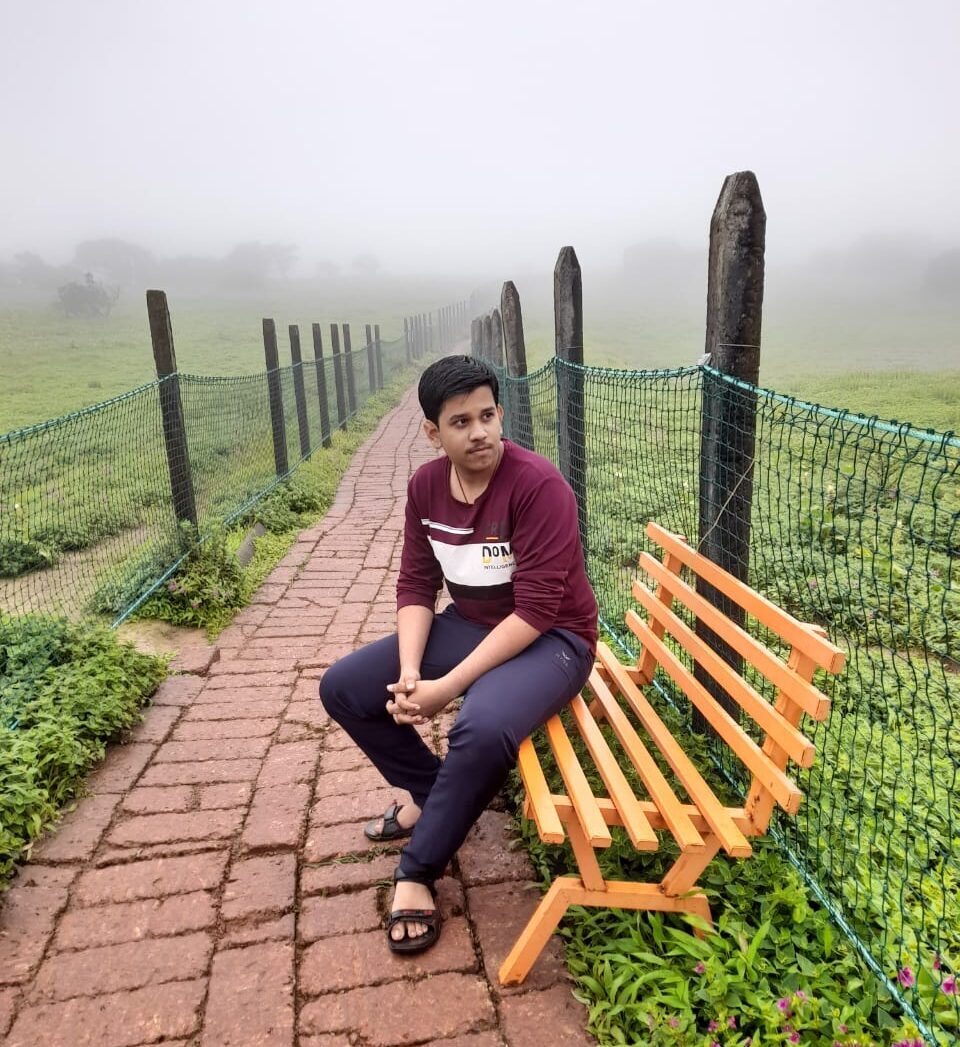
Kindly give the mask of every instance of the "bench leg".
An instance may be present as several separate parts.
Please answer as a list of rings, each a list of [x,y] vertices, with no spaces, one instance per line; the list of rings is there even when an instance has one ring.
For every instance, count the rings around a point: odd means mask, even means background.
[[[579,879],[571,877],[559,877],[553,882],[499,970],[499,980],[502,985],[518,984],[522,982],[537,959],[565,913],[570,903],[566,895],[570,886],[582,889]]]

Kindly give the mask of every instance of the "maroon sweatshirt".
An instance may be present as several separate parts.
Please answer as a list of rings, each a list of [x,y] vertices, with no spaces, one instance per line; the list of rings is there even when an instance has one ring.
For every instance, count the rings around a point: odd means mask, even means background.
[[[486,490],[472,506],[459,502],[450,494],[450,461],[442,456],[420,467],[410,480],[406,505],[404,542],[397,591],[397,606],[421,605],[433,609],[444,580],[458,611],[468,620],[493,627],[513,612],[542,633],[557,626],[581,636],[594,651],[597,643],[597,603],[586,576],[574,494],[553,463],[504,439],[502,459]]]

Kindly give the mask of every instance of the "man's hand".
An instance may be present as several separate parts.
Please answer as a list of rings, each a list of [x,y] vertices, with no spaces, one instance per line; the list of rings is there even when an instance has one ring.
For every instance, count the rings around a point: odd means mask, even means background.
[[[385,704],[387,711],[398,724],[420,724],[426,722],[426,718],[420,714],[419,707],[411,696],[415,691],[420,681],[420,670],[401,668],[400,677],[396,683],[388,685],[386,690],[395,696]]]
[[[445,677],[438,680],[419,680],[412,696],[400,690],[400,684],[388,685],[388,690],[394,694],[394,698],[386,703],[387,710],[397,723],[419,725],[425,723],[439,712],[457,696],[452,689]]]

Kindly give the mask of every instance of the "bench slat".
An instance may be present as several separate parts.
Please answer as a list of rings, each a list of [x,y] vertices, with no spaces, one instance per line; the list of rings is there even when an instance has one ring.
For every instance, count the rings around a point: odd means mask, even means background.
[[[532,740],[528,737],[521,744],[518,755],[519,768],[531,810],[540,838],[545,842],[558,844],[563,843],[565,836],[562,824],[551,798],[551,794]]]
[[[775,632],[791,645],[806,654],[821,667],[833,673],[841,672],[845,661],[845,653],[824,637],[813,632],[804,624],[696,551],[678,536],[651,521],[646,530],[648,537],[693,570],[696,574],[742,607],[757,620]]]
[[[664,821],[683,852],[699,852],[705,850],[705,843],[683,810],[683,806],[674,792],[598,671],[594,670],[589,679],[591,688],[602,708],[605,716],[621,744],[627,753],[657,808],[662,814]],[[598,656],[602,656],[606,646],[601,643],[598,647]]]
[[[599,807],[559,716],[555,715],[546,722],[547,735],[556,758],[557,765],[566,786],[568,794],[577,812],[579,822],[588,841],[594,847],[609,847],[613,840],[600,812]]]
[[[765,646],[725,616],[689,585],[665,570],[659,562],[646,552],[639,557],[639,566],[658,582],[669,586],[675,598],[701,619],[709,628],[817,721],[824,721],[829,714],[831,702],[813,684],[791,671],[786,664]]]
[[[761,835],[750,816],[744,808],[735,808],[725,807],[725,812],[743,833],[747,836]],[[653,801],[637,801],[654,830],[659,831],[667,831],[668,827],[661,813]],[[607,825],[622,826],[620,814],[614,802],[608,798],[598,798],[598,805]],[[710,827],[700,811],[693,804],[681,804],[682,809],[698,832],[705,833],[710,832]],[[565,795],[551,794],[550,800],[562,822],[572,814],[572,805]]]
[[[726,812],[717,797],[645,697],[607,647],[599,643],[598,654],[613,676],[620,690],[669,765],[677,776],[690,798],[702,812],[727,853],[737,857],[747,857],[753,852],[746,838]],[[663,644],[654,638],[661,649],[654,648],[662,665],[664,653],[672,657]]]
[[[659,845],[657,836],[641,809],[638,801],[616,759],[582,697],[578,695],[571,701],[571,709],[582,737],[606,786],[622,817],[622,823],[634,847],[640,850],[657,850]]]
[[[669,648],[655,636],[645,621],[634,612],[627,611],[627,625],[644,644],[648,644],[657,656],[659,663],[699,710],[714,729],[740,759],[751,773],[772,795],[786,812],[796,814],[802,800],[802,793],[793,781],[766,756],[759,747],[707,691]]]
[[[780,747],[795,762],[806,769],[813,765],[816,747],[799,729],[791,724],[739,674],[702,640],[692,629],[649,590],[636,581],[633,586],[633,593],[650,615],[661,623],[665,630],[681,641],[682,645],[713,677],[726,691]],[[662,633],[654,628],[652,620],[649,624],[656,635],[662,639]]]

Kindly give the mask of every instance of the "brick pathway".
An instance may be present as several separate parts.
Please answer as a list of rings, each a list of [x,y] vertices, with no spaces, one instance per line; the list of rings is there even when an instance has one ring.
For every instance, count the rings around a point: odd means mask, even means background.
[[[349,1045],[436,1044],[446,1047],[561,1047],[590,1044],[583,1008],[572,997],[559,942],[554,940],[523,987],[503,991],[495,980],[498,965],[537,900],[527,859],[507,847],[505,815],[487,811],[439,889],[446,921],[439,946],[417,958],[395,958],[386,948],[381,920],[396,856],[365,841],[357,822],[379,814],[395,794],[325,715],[316,697],[318,677],[340,654],[391,631],[406,479],[431,452],[417,433],[420,415],[409,393],[357,455],[326,518],[300,539],[215,647],[185,652],[127,745],[113,747],[81,803],[39,847],[0,903],[0,1035],[9,1047],[121,1047],[162,1042],[169,1047],[345,1047]],[[439,748],[445,724],[425,729]]]

